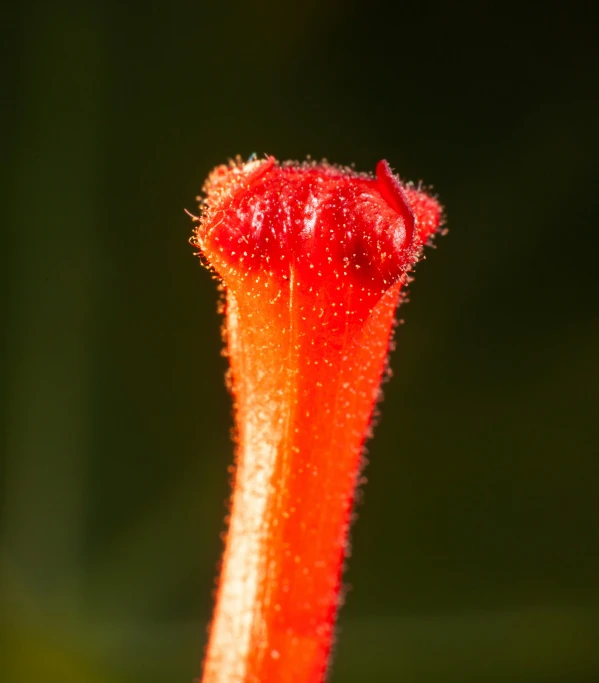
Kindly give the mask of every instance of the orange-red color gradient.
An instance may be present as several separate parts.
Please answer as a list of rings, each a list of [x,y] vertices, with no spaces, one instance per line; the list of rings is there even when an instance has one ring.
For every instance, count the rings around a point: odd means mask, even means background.
[[[231,517],[204,671],[204,683],[321,683],[327,668],[340,592],[340,581],[351,509],[364,444],[384,369],[400,290],[426,242],[439,227],[441,211],[435,199],[412,186],[402,184],[384,161],[378,163],[375,177],[324,164],[279,163],[271,158],[217,167],[206,181],[203,209],[193,240],[224,284],[226,293],[226,327],[238,439]]]

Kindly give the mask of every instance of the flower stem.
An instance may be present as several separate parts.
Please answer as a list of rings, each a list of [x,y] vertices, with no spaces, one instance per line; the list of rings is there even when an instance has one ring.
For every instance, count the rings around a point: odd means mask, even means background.
[[[436,229],[440,217],[437,203],[412,189],[412,203],[386,165],[377,181],[327,167],[278,168],[272,161],[216,169],[207,186],[208,203],[194,239],[222,277],[226,288],[226,326],[238,440],[230,523],[202,683],[320,683],[326,674],[338,604],[350,515],[364,443],[386,361],[395,310],[406,274],[417,258],[423,241]],[[292,217],[298,210],[302,220]]]

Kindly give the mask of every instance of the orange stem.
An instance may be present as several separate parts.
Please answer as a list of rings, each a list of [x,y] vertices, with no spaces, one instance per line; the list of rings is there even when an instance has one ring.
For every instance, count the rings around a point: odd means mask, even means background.
[[[237,460],[230,523],[202,683],[320,683],[325,677],[332,642],[349,521],[365,437],[379,390],[401,286],[423,243],[439,224],[439,207],[430,197],[399,185],[387,165],[379,166],[377,181],[327,167],[279,167],[268,161],[216,169],[207,186],[208,202],[195,239],[226,285],[226,323],[238,438]],[[256,233],[257,216],[270,233]],[[341,218],[330,210],[330,201],[337,202]],[[294,222],[292,209],[300,210],[302,221]]]

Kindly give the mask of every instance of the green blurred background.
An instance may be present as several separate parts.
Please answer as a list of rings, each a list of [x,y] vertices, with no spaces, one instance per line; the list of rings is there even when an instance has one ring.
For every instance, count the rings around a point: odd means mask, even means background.
[[[228,491],[230,401],[224,386],[216,286],[187,243],[192,226],[187,216],[210,168],[236,154],[269,153],[281,158],[323,157],[367,171],[383,156],[406,178],[432,183],[446,206],[450,232],[420,266],[392,359],[394,378],[387,386],[353,533],[346,604],[341,613],[332,683],[475,683],[591,683],[599,680],[599,436],[597,159],[599,155],[597,74],[599,61],[593,4],[375,3],[310,0],[302,2],[115,2],[59,0],[16,3],[3,16],[3,144],[4,190],[2,373],[0,568],[0,680],[9,683],[188,683],[199,674]]]

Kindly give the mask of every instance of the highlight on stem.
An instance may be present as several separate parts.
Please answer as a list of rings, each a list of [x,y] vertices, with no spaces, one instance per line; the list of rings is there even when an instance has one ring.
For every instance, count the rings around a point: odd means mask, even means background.
[[[426,244],[439,229],[442,211],[436,199],[419,188],[401,182],[384,160],[378,163],[375,176],[323,163],[278,162],[269,157],[244,163],[240,160],[216,168],[207,179],[192,242],[224,286],[227,348],[230,361],[237,441],[230,520],[204,667],[203,683],[320,683],[326,675],[338,605],[349,521],[364,445],[386,363],[395,312],[404,283]]]

